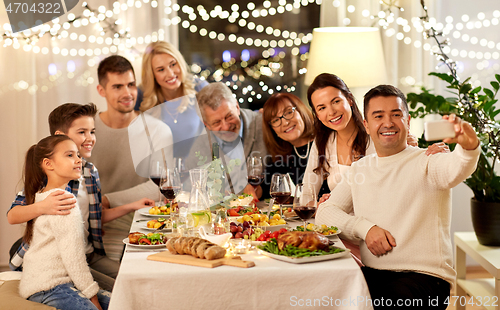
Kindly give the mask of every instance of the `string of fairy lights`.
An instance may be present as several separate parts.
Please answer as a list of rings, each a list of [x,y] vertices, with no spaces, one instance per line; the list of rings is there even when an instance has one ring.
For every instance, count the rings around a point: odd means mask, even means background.
[[[226,78],[231,88],[240,90],[249,102],[261,99],[263,93],[271,94],[276,91],[296,91],[295,83],[271,87],[262,81],[258,81],[259,91],[251,86],[243,86],[247,76],[257,81],[263,77],[284,77],[283,64],[285,57],[298,57],[297,75],[305,74],[306,70],[305,66],[308,56],[308,47],[301,51],[300,47],[308,45],[312,39],[312,33],[301,33],[265,26],[259,21],[263,18],[280,14],[298,14],[301,8],[310,5],[321,5],[323,0],[265,1],[259,5],[249,2],[244,5],[233,3],[228,10],[224,10],[219,4],[210,9],[200,5],[195,6],[174,4],[169,0],[163,0],[165,17],[161,19],[161,26],[177,25],[201,36],[220,41],[226,41],[244,47],[264,49],[260,58],[253,61],[232,59],[223,62],[212,70],[202,68],[196,64],[191,65],[192,72],[205,79],[220,81]],[[120,2],[115,0],[111,10],[102,5],[94,10],[85,2],[81,5],[85,8],[80,16],[69,13],[65,22],[58,19],[32,29],[13,34],[9,24],[3,25],[4,32],[0,37],[0,42],[3,46],[46,55],[50,53],[70,58],[78,56],[89,58],[83,63],[92,68],[105,56],[119,52],[127,53],[127,57],[132,60],[142,57],[139,46],[164,39],[164,30],[160,29],[144,36],[133,36],[129,28],[123,26],[127,23],[119,15],[125,11],[149,7],[159,9],[159,0],[127,0]],[[500,59],[500,44],[493,41],[468,35],[465,31],[496,26],[500,24],[500,10],[494,10],[491,18],[482,12],[478,13],[476,19],[464,14],[456,21],[451,15],[445,18],[445,24],[437,22],[435,18],[430,18],[428,24],[437,30],[469,44],[491,50],[486,52],[445,47],[445,51],[453,56],[478,60],[477,69],[481,69],[488,66],[488,61]],[[409,21],[402,17],[396,17],[398,11],[402,12],[404,8],[397,6],[396,0],[381,0],[382,9],[374,15],[367,9],[361,11],[361,25],[378,25],[383,29],[382,33],[388,37],[394,37],[405,44],[427,51],[432,51],[432,46],[412,37],[412,30],[423,34],[426,30],[418,17],[414,17]],[[86,86],[95,82],[88,70],[83,70],[77,75],[77,70],[68,64],[67,74],[62,74],[61,70],[51,70],[49,76],[31,84],[25,81],[20,81],[0,88],[0,93],[11,90],[46,91],[62,79],[75,79],[78,85]],[[47,36],[54,40],[69,40],[88,44],[87,48],[66,48],[41,46],[42,38]],[[203,27],[204,23],[212,19],[224,20],[236,27],[237,31],[227,34]],[[260,35],[267,35],[266,40],[237,34],[239,28]],[[92,27],[96,34],[86,35],[78,32],[85,27]],[[356,14],[357,8],[353,5],[347,5],[344,10],[349,14]],[[342,9],[342,1],[334,0],[330,2],[335,8]],[[348,14],[342,21],[345,26],[351,25],[351,19]],[[177,15],[170,18],[171,14]]]

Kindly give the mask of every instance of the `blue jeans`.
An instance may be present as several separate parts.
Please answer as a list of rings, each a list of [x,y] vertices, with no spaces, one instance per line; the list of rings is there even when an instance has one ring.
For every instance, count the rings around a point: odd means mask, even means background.
[[[63,310],[72,310],[76,309],[81,310],[95,310],[97,309],[93,303],[87,298],[71,283],[66,283],[57,286],[49,290],[38,292],[30,296],[28,300],[44,304]],[[99,302],[103,310],[107,310],[110,302],[110,293],[106,291],[100,290],[97,294]]]

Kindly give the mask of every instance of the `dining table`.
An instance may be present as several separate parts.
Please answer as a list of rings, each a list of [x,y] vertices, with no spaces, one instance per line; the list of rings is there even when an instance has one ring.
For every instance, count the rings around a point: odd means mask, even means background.
[[[241,256],[242,260],[254,262],[255,266],[250,268],[243,268],[231,266],[223,266],[209,268],[148,260],[148,256],[165,249],[161,248],[152,250],[127,245],[125,250],[113,290],[109,310],[179,309],[295,309],[304,307],[308,309],[320,308],[339,309],[373,309],[368,288],[360,267],[350,255],[326,261],[298,264],[285,262],[264,256],[256,248]],[[144,229],[146,220],[154,219],[136,212],[130,230],[146,233],[151,232]],[[332,239],[337,247],[345,248],[340,238],[335,235]],[[287,223],[293,227],[303,223],[290,221]]]

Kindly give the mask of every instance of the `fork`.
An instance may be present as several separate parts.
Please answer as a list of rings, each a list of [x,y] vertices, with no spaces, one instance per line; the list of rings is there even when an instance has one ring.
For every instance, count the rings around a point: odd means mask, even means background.
[[[153,235],[154,234],[163,229],[166,225],[165,221],[162,225],[155,230],[153,231]]]

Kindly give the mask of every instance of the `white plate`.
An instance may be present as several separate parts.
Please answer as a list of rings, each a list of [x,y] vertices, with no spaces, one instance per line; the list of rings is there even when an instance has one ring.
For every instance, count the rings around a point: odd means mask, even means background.
[[[144,226],[138,227],[141,229],[153,231],[157,229],[154,228],[151,228],[147,227],[147,224],[142,225]],[[170,227],[166,227],[168,228],[163,228],[163,229],[159,231],[163,232],[172,232],[172,228]]]
[[[337,229],[337,232],[332,234],[326,235],[325,236],[330,238],[331,237],[335,236],[341,233],[341,230],[339,229]]]
[[[254,246],[256,246],[264,244],[266,241],[251,241],[251,245]]]
[[[301,257],[299,258],[295,257],[291,257],[280,255],[273,254],[259,249],[259,253],[263,254],[265,256],[278,260],[290,263],[294,263],[296,264],[316,262],[324,261],[329,260],[340,258],[349,255],[350,251],[349,249],[345,249],[345,251],[339,253],[323,255],[307,257]]]
[[[138,212],[140,215],[154,217],[159,218],[164,217],[162,218],[167,218],[171,216],[169,215],[154,215],[149,213],[149,211],[151,208],[152,207],[148,207],[140,209],[139,208]]]
[[[129,241],[128,237],[124,239],[123,238],[123,243],[127,245],[134,246],[132,247],[145,248],[157,248],[166,247],[166,245],[164,244],[151,245],[147,245],[131,244]]]
[[[337,235],[341,233],[341,230],[339,229],[337,229],[337,232],[332,234],[326,235],[323,236],[330,238]],[[303,226],[302,224],[301,226]]]
[[[267,241],[251,241],[251,244],[252,246],[256,246],[264,244]],[[229,239],[232,240],[242,240],[242,238],[238,238],[240,239]]]
[[[236,224],[240,224],[240,222],[238,222],[238,218],[239,219],[243,218],[243,216],[227,216],[227,217],[230,223],[231,222],[235,222]],[[259,214],[262,215],[264,214]]]

